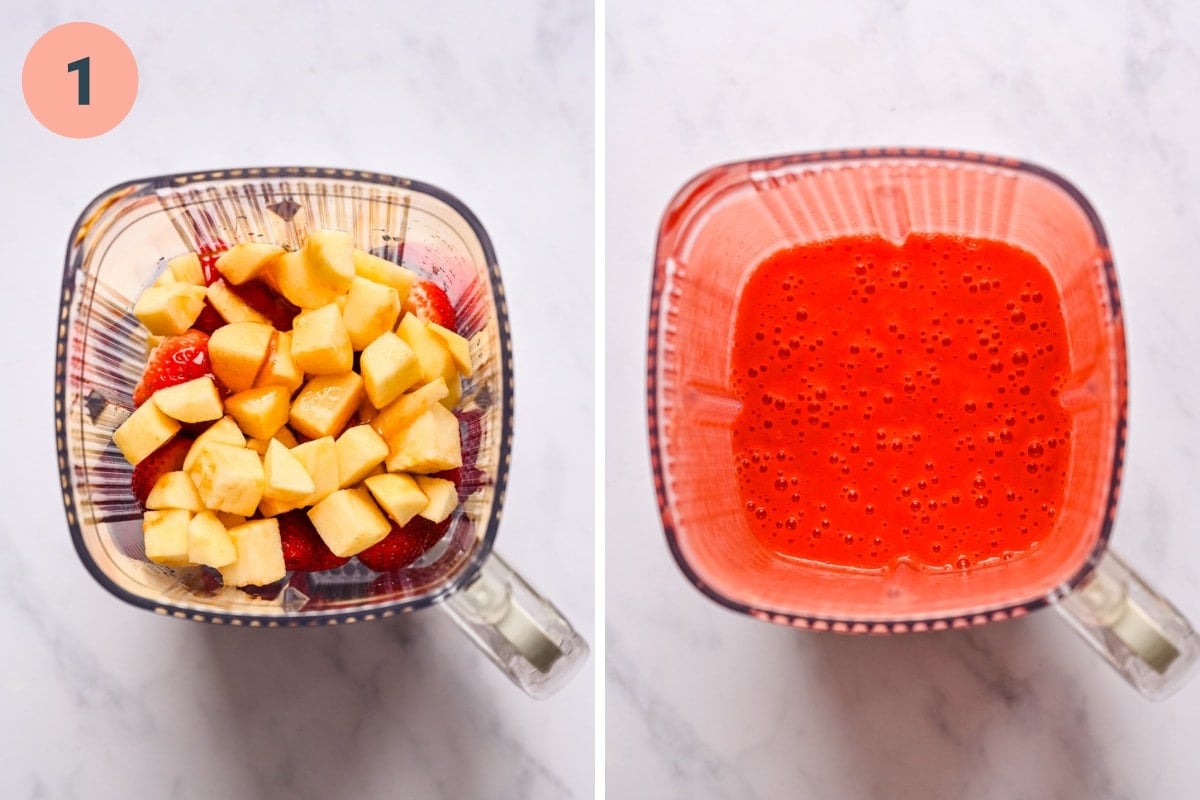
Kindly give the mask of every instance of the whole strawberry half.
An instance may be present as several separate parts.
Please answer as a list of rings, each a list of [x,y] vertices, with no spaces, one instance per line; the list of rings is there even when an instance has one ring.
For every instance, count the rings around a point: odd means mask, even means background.
[[[131,479],[131,488],[139,504],[144,508],[151,490],[156,482],[166,473],[181,470],[185,458],[194,441],[191,436],[177,435],[134,466]]]
[[[320,537],[306,514],[299,510],[293,510],[277,516],[286,570],[292,571],[305,571],[318,572],[337,568],[345,564],[349,559],[335,555]]]
[[[450,525],[449,519],[439,523],[433,523],[418,516],[402,527],[393,524],[389,535],[371,547],[358,554],[360,562],[376,572],[386,572],[406,567],[415,561],[441,539]]]
[[[427,280],[419,280],[414,283],[403,305],[403,310],[414,314],[425,321],[435,323],[452,331],[456,331],[456,316],[452,305],[446,293],[437,285]]]
[[[150,354],[140,379],[133,392],[133,404],[138,407],[151,397],[155,391],[211,374],[211,365],[208,352],[208,334],[192,329],[178,335],[166,337]]]

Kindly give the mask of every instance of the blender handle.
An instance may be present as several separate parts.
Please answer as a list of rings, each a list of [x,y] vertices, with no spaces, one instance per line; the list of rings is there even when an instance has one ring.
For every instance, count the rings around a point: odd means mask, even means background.
[[[445,599],[441,606],[482,651],[518,686],[533,698],[545,698],[559,690],[585,661],[589,650],[588,645],[559,611],[493,551],[472,579]]]
[[[1157,593],[1119,557],[1110,550],[1102,555],[1091,574],[1056,603],[1057,610],[1088,643],[1107,660],[1109,664],[1146,697],[1155,700],[1164,699],[1184,683],[1200,652],[1200,640],[1185,617],[1169,602]]]

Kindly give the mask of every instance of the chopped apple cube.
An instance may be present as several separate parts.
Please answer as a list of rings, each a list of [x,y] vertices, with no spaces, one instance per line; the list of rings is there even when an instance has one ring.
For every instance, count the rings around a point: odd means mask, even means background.
[[[306,506],[317,503],[339,488],[339,468],[334,437],[326,436],[296,445],[290,450],[312,478],[315,486],[313,494],[297,505]]]
[[[308,511],[308,515],[317,532],[335,555],[346,557],[355,555],[385,538],[391,530],[391,525],[372,499],[368,490],[362,486],[354,489],[341,489],[331,494]]]
[[[447,396],[448,390],[444,379],[440,378],[397,398],[370,421],[371,426],[386,440],[390,441],[430,407]]]
[[[222,400],[212,377],[206,375],[183,383],[157,390],[152,396],[153,401],[161,411],[180,422],[191,423],[205,422],[220,419],[223,415]]]
[[[356,249],[353,254],[353,263],[356,274],[371,281],[395,288],[402,303],[406,300],[413,284],[417,279],[417,275],[413,272],[392,262],[364,251]]]
[[[311,439],[339,435],[365,395],[361,377],[352,371],[337,375],[322,375],[310,379],[300,391],[292,403],[289,422],[296,432]]]
[[[183,509],[195,512],[204,511],[205,507],[190,477],[184,471],[171,471],[163,474],[155,483],[146,499],[146,508],[151,510],[166,509]]]
[[[315,310],[304,311],[295,318],[292,334],[291,355],[296,365],[308,375],[325,375],[349,372],[353,365],[353,346],[337,304],[332,303]]]
[[[452,481],[425,475],[416,475],[415,479],[419,487],[428,499],[427,505],[418,512],[420,516],[434,523],[439,523],[447,519],[457,506],[458,502],[458,495],[456,486]]]
[[[266,358],[275,330],[270,325],[252,322],[240,322],[225,325],[215,330],[209,338],[208,349],[214,375],[230,390],[236,392],[251,388]]]
[[[207,508],[248,516],[253,515],[262,497],[265,487],[265,476],[261,459],[256,453],[243,447],[214,443],[205,446],[187,471]]]
[[[294,508],[315,492],[316,488],[313,479],[299,460],[289,449],[275,439],[271,439],[268,445],[264,461],[265,483],[264,498],[292,504]]]
[[[421,366],[423,382],[428,382],[444,376],[454,369],[454,363],[446,344],[431,332],[426,322],[412,313],[404,315],[396,331],[399,337],[405,341],[415,353]]]
[[[206,282],[199,257],[194,251],[169,259],[167,263],[167,269],[173,276],[177,282],[200,286],[204,286]]]
[[[401,312],[401,303],[398,293],[394,288],[356,276],[352,282],[341,313],[354,350],[361,351],[383,334],[393,330]]]
[[[388,471],[395,472],[431,473],[462,466],[461,446],[459,424],[454,414],[439,404],[434,404],[396,436],[388,439],[391,450],[385,463]]]
[[[134,313],[150,333],[158,335],[178,335],[189,329],[204,308],[205,288],[178,282],[160,286],[150,286],[143,291],[134,306]]]
[[[365,478],[365,484],[378,504],[397,525],[402,527],[427,506],[429,501],[413,477],[405,473],[384,473]]]
[[[219,279],[206,288],[206,297],[208,301],[223,319],[228,323],[241,322],[252,322],[271,325],[270,319],[253,307],[231,289],[224,279]]]
[[[253,438],[262,439],[271,439],[289,420],[290,392],[285,386],[267,386],[244,390],[226,398],[225,409],[237,422],[244,433]]]
[[[220,255],[215,265],[224,278],[235,285],[239,285],[258,276],[273,259],[285,252],[283,248],[276,245],[256,242],[237,243]]]
[[[283,556],[281,539],[277,519],[256,519],[227,530],[236,550],[236,559],[231,563],[219,568],[225,584],[230,586],[267,585],[282,579],[287,572]]]
[[[198,436],[185,457],[183,465],[184,470],[188,470],[203,449],[210,444],[225,444],[243,448],[246,444],[245,437],[234,419],[227,416],[217,421]]]
[[[285,386],[291,394],[303,384],[304,374],[296,364],[291,354],[292,338],[292,331],[280,331],[273,340],[265,362],[255,382],[258,387],[277,385]]]
[[[340,295],[348,290],[355,275],[353,252],[353,241],[351,235],[345,231],[325,229],[312,231],[304,243],[303,250],[313,277]]]
[[[236,548],[224,525],[213,511],[203,510],[192,518],[187,528],[188,546],[188,560],[192,563],[218,568],[227,566],[236,560]]]
[[[445,344],[457,370],[464,376],[469,377],[473,374],[473,368],[469,342],[459,334],[433,322],[428,323],[428,329]]]
[[[284,253],[269,263],[262,274],[290,303],[302,308],[317,308],[333,302],[342,292],[323,284],[312,273],[304,253],[298,250]]]
[[[389,452],[388,444],[377,432],[368,425],[357,425],[346,430],[335,442],[339,471],[339,488],[346,488],[358,484],[376,467],[383,463]]]
[[[462,393],[462,381],[458,374],[451,369],[451,374],[445,376],[447,388],[447,395],[439,401],[446,408],[452,411],[456,408],[461,399]]]
[[[128,461],[135,466],[165,443],[175,436],[181,427],[178,421],[163,413],[153,401],[144,403],[113,432],[113,441]]]
[[[360,357],[360,368],[367,397],[375,408],[381,409],[422,379],[422,372],[420,363],[411,348],[393,332],[387,331],[366,346]]]
[[[146,557],[153,562],[174,567],[189,565],[188,540],[188,525],[193,513],[184,509],[147,510],[143,517],[144,546]]]

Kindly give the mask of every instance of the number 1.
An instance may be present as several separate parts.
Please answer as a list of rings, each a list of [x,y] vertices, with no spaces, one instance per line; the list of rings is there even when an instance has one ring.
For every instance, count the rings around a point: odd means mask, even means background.
[[[78,105],[90,105],[90,57],[85,57],[69,63],[67,67],[67,73],[78,72]]]

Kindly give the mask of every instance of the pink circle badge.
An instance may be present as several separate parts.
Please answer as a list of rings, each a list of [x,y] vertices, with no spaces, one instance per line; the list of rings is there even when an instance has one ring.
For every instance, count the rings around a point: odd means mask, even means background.
[[[124,41],[108,28],[89,22],[72,22],[55,27],[39,38],[26,56],[22,73],[22,85],[25,101],[33,114],[43,126],[56,133],[70,138],[90,138],[110,131],[127,116],[137,95],[138,73],[134,56]]]

